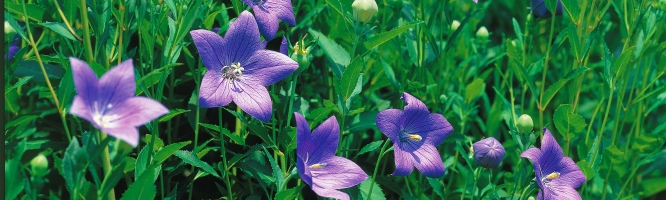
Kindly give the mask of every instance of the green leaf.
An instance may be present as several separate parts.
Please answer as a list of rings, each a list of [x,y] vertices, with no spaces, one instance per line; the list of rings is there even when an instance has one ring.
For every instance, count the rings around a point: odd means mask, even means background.
[[[88,157],[85,149],[81,148],[77,140],[73,139],[70,144],[65,151],[62,164],[63,174],[67,188],[72,196],[76,196],[83,195],[82,192],[87,190],[83,190],[85,167],[84,165],[89,158]]]
[[[571,50],[574,54],[575,57],[577,61],[582,61],[583,53],[584,49],[583,46],[580,41],[580,37],[578,36],[577,29],[573,28],[572,29],[568,29],[569,31],[569,38],[568,36],[571,46]]]
[[[613,64],[613,68],[612,68],[614,76],[617,78],[619,75],[624,73],[623,70],[628,67],[630,68],[631,67],[627,66],[630,61],[633,54],[635,48],[633,46],[623,51],[616,61]]]
[[[626,175],[629,169],[627,168],[628,164],[627,159],[626,161],[625,153],[618,149],[614,144],[604,150],[602,163],[601,163],[599,172],[602,177],[609,177],[610,181],[618,181],[623,180],[624,175]]]
[[[71,40],[76,41],[76,38],[71,34],[63,23],[55,22],[45,22],[39,24],[48,28],[62,36],[66,38]]]
[[[66,107],[64,106],[71,103],[75,94],[75,88],[73,80],[72,70],[67,70],[61,80],[57,89],[57,95],[61,105],[61,107]]]
[[[579,18],[580,14],[580,9],[578,5],[578,0],[563,0],[561,1],[564,8],[567,12],[572,20],[575,24],[579,24],[580,22]]]
[[[238,144],[245,145],[245,139],[240,136],[230,132],[228,129],[224,128],[222,128],[222,133],[228,137],[233,141]],[[200,125],[212,131],[219,133],[220,129],[218,125],[214,125],[210,124],[200,123]],[[218,138],[220,137],[215,137]]]
[[[363,57],[358,57],[351,62],[345,69],[340,82],[339,93],[343,98],[345,102],[353,95],[357,86],[359,78],[363,69]]]
[[[155,155],[153,159],[153,163],[152,164],[153,166],[160,165],[165,161],[177,151],[190,144],[192,142],[190,141],[184,141],[186,142],[181,142],[173,144],[171,144],[160,149]]]
[[[148,168],[145,173],[144,173],[138,178],[137,178],[135,182],[131,184],[128,188],[123,194],[122,198],[119,200],[153,200],[156,196],[156,187],[154,183],[155,177],[155,168]]]
[[[208,30],[211,30],[216,17],[217,17],[218,13],[219,15],[221,11],[217,11],[208,15],[203,22],[204,28]]]
[[[177,109],[173,109],[169,111],[169,113],[163,116],[158,119],[159,122],[163,122],[168,121],[174,117],[180,114],[186,113],[190,111],[191,110]]]
[[[414,21],[399,27],[395,28],[394,29],[374,36],[367,41],[363,44],[365,48],[365,52],[360,55],[362,56],[366,54],[373,49],[386,42],[396,37],[411,28],[414,28],[415,26],[423,23],[423,21]]]
[[[642,197],[649,197],[666,190],[666,181],[666,177],[657,177],[655,178],[650,178],[644,179],[639,183],[641,187],[643,192]]]
[[[432,188],[433,190],[440,198],[445,199],[445,197],[443,193],[444,188],[442,183],[440,181],[441,179],[436,178],[432,178],[426,177],[429,184]]]
[[[28,41],[29,40],[24,30],[23,29],[9,13],[5,10],[4,15],[5,19],[9,24],[21,37],[24,41]],[[7,37],[6,35],[5,37]]]
[[[140,177],[146,169],[150,163],[148,163],[150,157],[151,152],[149,151],[150,147],[151,146],[147,145],[142,148],[137,157],[135,171],[135,175],[136,177]]]
[[[200,160],[195,154],[190,151],[186,151],[180,150],[174,153],[177,157],[181,158],[184,162],[200,168],[206,172],[211,174],[216,177],[220,178],[220,177],[217,173],[212,166],[207,163]]]
[[[263,149],[265,154],[269,161],[272,169],[273,175],[274,180],[275,178],[275,182],[278,192],[283,190],[284,188],[285,180],[285,176],[282,172],[280,167],[278,166],[276,162],[271,155],[267,150],[265,147]]]
[[[576,136],[575,134],[583,131],[586,126],[585,120],[582,116],[577,114],[573,114],[573,106],[569,104],[564,104],[559,106],[555,112],[553,121],[559,133],[564,137],[569,140]]]
[[[465,101],[469,103],[475,98],[481,94],[485,89],[485,84],[483,80],[479,78],[476,78],[473,82],[469,83],[465,88]]]
[[[554,83],[550,86],[548,88],[544,93],[543,96],[541,103],[542,108],[543,107],[546,107],[550,102],[555,95],[570,79],[560,79],[560,80]]]
[[[32,76],[28,76],[20,78],[19,77],[19,81],[12,86],[6,89],[5,94],[5,95],[7,94],[14,89],[15,89],[25,84],[34,77]]]
[[[641,101],[642,100],[652,96],[653,95],[658,94],[666,90],[666,85],[664,85],[651,91],[642,95],[637,97],[636,99],[632,100],[632,103],[636,103]]]
[[[350,65],[351,58],[347,51],[342,47],[335,42],[316,30],[310,29],[309,32],[313,37],[317,39],[319,45],[330,60],[332,60],[336,65],[327,65],[331,69],[338,79],[342,77],[343,71],[346,71],[344,67]]]
[[[34,4],[29,4],[25,3],[25,8],[27,12],[27,17],[38,22],[41,22],[43,16],[46,9],[42,6]],[[25,16],[23,10],[23,5],[14,3],[12,3],[8,1],[7,3],[6,1],[4,7],[11,12],[13,12],[20,18],[24,16]]]
[[[13,75],[20,77],[32,76],[35,81],[41,82],[45,81],[41,68],[37,61],[31,60],[25,60],[20,62],[18,67],[13,73]],[[64,76],[64,71],[62,67],[53,65],[46,63],[42,63],[44,64],[44,68],[46,72],[49,79],[60,79]]]
[[[378,141],[375,141],[370,143],[366,145],[357,153],[355,157],[359,157],[358,156],[363,154],[369,152],[373,151],[380,147],[384,141],[382,140]]]
[[[5,160],[5,180],[4,178],[5,183],[19,183],[19,184],[5,184],[5,199],[15,199],[24,189],[25,185],[21,183],[23,183],[25,178],[22,165],[21,160],[26,149],[26,139],[20,141],[14,148],[13,156],[11,159]],[[8,156],[11,154],[5,154]]]
[[[641,153],[649,153],[660,147],[664,144],[664,139],[656,135],[655,135],[644,133],[645,134],[641,134],[637,137],[635,137],[632,141],[631,148],[632,150],[636,150]]]
[[[519,24],[515,18],[512,18],[512,22],[514,31],[518,40],[518,41],[522,43],[523,39],[523,36],[520,25]],[[521,43],[519,46],[523,46]]]
[[[392,67],[382,59],[381,58],[381,63],[385,73],[387,77],[391,83],[395,88],[395,89],[400,90],[401,88],[401,84],[395,77],[395,72],[394,72]]]
[[[593,168],[590,167],[586,160],[582,160],[576,163],[576,164],[581,170],[586,177],[587,180],[592,180],[593,177],[596,172]]]
[[[544,2],[549,12],[551,12],[551,13],[556,11],[557,2],[560,0],[545,0]]]
[[[305,118],[311,120],[308,122],[312,125],[314,125],[320,122],[328,117],[331,111],[333,111],[334,107],[322,107],[324,108],[319,108],[314,110],[310,112],[310,114],[306,116],[307,117]]]
[[[385,200],[386,199],[384,194],[381,188],[377,183],[372,181],[372,178],[368,178],[360,184],[360,192],[363,199],[381,200]],[[369,195],[370,189],[371,184],[372,186],[372,194]]]
[[[306,185],[305,184],[301,184],[301,185],[294,188],[283,190],[277,193],[274,199],[277,200],[292,199],[296,199],[301,192],[302,188]]]

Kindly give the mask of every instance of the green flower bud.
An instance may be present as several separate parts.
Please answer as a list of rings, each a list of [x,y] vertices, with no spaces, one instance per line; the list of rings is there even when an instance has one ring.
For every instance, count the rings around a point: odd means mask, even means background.
[[[13,40],[12,39],[16,33],[16,30],[10,25],[8,21],[5,21],[4,25],[5,39],[7,41]]]
[[[528,200],[535,200],[535,198],[531,196],[526,199]]]
[[[525,114],[524,114],[519,117],[519,118],[516,125],[519,132],[524,133],[531,133],[533,129],[533,121],[532,119],[529,115]]]
[[[375,1],[376,0],[355,0],[352,4],[353,17],[357,22],[365,24],[366,23],[378,12],[378,7]]]
[[[310,53],[310,46],[308,46],[305,42],[305,37],[307,37],[307,33],[300,41],[296,42],[296,43],[293,47],[293,52],[291,56],[291,58],[299,64],[299,67],[294,74],[299,74],[309,67],[310,61],[312,57]]]
[[[476,33],[476,36],[479,41],[484,43],[488,40],[489,34],[489,33],[485,26],[481,26]]]
[[[453,21],[450,27],[452,31],[453,30],[454,31],[458,29],[459,26],[461,25],[459,21],[457,20],[453,20]]]
[[[45,155],[39,154],[30,161],[31,166],[32,174],[36,176],[43,176],[47,174],[48,172],[48,161]]]

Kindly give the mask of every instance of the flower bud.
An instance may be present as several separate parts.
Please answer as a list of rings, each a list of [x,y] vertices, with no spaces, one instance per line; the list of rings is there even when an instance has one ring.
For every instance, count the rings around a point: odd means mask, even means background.
[[[376,0],[355,0],[352,4],[353,17],[357,22],[365,24],[366,23],[378,12],[378,7],[375,1]]]
[[[489,34],[489,33],[485,26],[481,26],[476,33],[476,37],[479,41],[484,43],[488,40]]]
[[[9,38],[13,37],[13,36],[16,32],[16,30],[10,25],[8,21],[5,21],[4,24],[4,31],[5,35],[10,36],[5,38]]]
[[[524,133],[531,133],[533,129],[533,122],[532,118],[528,115],[526,114],[522,114],[517,121],[517,123],[516,125],[519,132]]]
[[[48,162],[47,157],[41,154],[38,154],[37,156],[33,158],[30,162],[31,166],[32,174],[36,176],[43,176],[47,174],[48,172]]]
[[[310,61],[312,57],[310,53],[310,46],[308,46],[305,42],[305,37],[307,37],[307,33],[300,41],[296,42],[296,43],[293,47],[293,54],[292,52],[291,58],[299,64],[299,68],[297,70],[294,74],[299,74],[309,67]]]
[[[531,196],[526,199],[528,200],[535,200],[535,198]]]
[[[487,168],[497,168],[501,162],[506,152],[504,148],[499,141],[492,137],[490,137],[479,141],[473,144],[474,154],[474,158],[477,164],[482,167]]]
[[[450,27],[452,31],[453,30],[454,31],[458,29],[459,26],[461,25],[459,21],[457,20],[453,20],[453,21]]]

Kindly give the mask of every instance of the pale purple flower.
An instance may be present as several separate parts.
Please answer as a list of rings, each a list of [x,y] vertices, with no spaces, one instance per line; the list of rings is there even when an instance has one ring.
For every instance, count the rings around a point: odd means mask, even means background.
[[[256,22],[249,12],[243,11],[231,25],[223,38],[216,33],[206,30],[195,30],[190,32],[203,62],[208,70],[205,74],[201,83],[199,97],[199,105],[204,108],[217,107],[228,105],[232,101],[250,115],[264,122],[268,122],[272,114],[272,104],[270,96],[265,86],[273,84],[285,78],[298,68],[298,64],[287,56],[275,51],[265,50],[261,47],[260,37]]]
[[[490,137],[481,140],[473,144],[474,157],[477,164],[480,166],[487,168],[497,168],[501,162],[506,152],[504,148],[499,141],[492,137]]]
[[[279,27],[279,20],[286,22],[292,26],[296,25],[291,0],[242,0],[243,2],[251,7],[256,17],[256,20],[259,26],[259,30],[266,40],[272,40],[275,36]]]
[[[541,148],[531,148],[523,152],[520,156],[524,158],[528,158],[532,161],[536,176],[536,181],[540,188],[537,199],[581,199],[581,197],[575,189],[580,186],[586,181],[586,177],[570,157],[564,157],[561,148],[548,129],[544,128],[545,132],[541,144]]]
[[[342,199],[346,200],[350,199],[349,195],[338,190],[357,185],[368,178],[367,174],[356,164],[350,160],[342,157],[335,156],[339,140],[340,132],[339,126],[335,116],[330,117],[325,121],[311,133],[309,125],[305,118],[300,113],[294,113],[297,124],[297,157],[298,155],[297,168],[301,179],[309,185],[315,193],[323,197]]]
[[[137,127],[145,124],[160,116],[169,112],[169,110],[157,101],[144,97],[134,97],[136,86],[132,60],[128,60],[121,63],[104,74],[99,80],[91,68],[84,62],[75,58],[70,58],[73,77],[77,92],[77,95],[74,99],[69,112],[88,121],[94,126],[103,132],[109,135],[124,141],[136,148],[139,140],[139,135]]]
[[[441,144],[446,137],[454,130],[451,124],[440,114],[431,114],[428,110],[424,103],[407,93],[403,93],[402,99],[408,104],[404,107],[404,111],[397,109],[388,109],[380,112],[377,117],[376,122],[378,127],[394,144],[394,150],[396,170],[393,173],[394,176],[402,176],[409,175],[415,167],[427,177],[439,177],[445,174],[445,169],[441,158],[435,146]]]

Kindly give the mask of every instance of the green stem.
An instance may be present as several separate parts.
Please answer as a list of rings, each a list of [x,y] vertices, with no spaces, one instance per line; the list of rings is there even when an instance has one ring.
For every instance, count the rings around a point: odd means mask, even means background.
[[[376,176],[381,159],[385,153],[386,148],[387,148],[389,143],[388,141],[384,141],[384,144],[381,149],[380,152],[379,156],[376,162],[372,178],[371,185],[368,191],[368,195],[371,195],[375,181]]]
[[[219,111],[219,123],[220,131],[219,129],[220,136],[221,150],[223,166],[225,171],[223,172],[226,183],[228,194],[228,199],[233,199],[233,195],[231,185],[229,180],[228,165],[226,155],[225,141],[223,133],[222,118],[222,112],[223,110],[220,106]]]
[[[480,176],[481,170],[483,170],[477,167],[476,172],[473,178],[474,178],[474,182],[472,190],[472,199],[476,199],[476,197],[477,197],[475,192],[477,189],[477,183]]]
[[[551,50],[551,42],[548,42],[547,47],[546,53],[546,57],[543,63],[543,67],[541,85],[539,99],[538,103],[540,120],[539,127],[543,127],[543,123],[544,121],[543,117],[543,113],[546,108],[544,107],[547,105],[541,105],[542,99],[543,101],[543,96],[545,89],[545,81],[548,67],[548,63],[550,58]],[[554,34],[555,18],[554,16],[551,20],[551,25],[550,29],[549,40],[547,41],[552,41]],[[542,132],[541,137],[543,137],[543,133]]]
[[[87,11],[87,7],[86,0],[80,0],[80,10],[82,17],[82,23],[84,34],[83,33],[84,38],[84,42],[86,53],[88,63],[95,61],[93,53],[91,41],[90,37],[89,20]]]
[[[108,145],[105,145],[104,149],[101,155],[103,170],[104,174],[108,174],[112,170],[110,161],[110,157],[108,147]],[[98,144],[102,144],[103,142],[106,138],[106,134],[102,133],[100,130],[96,130],[98,140]],[[115,200],[115,193],[113,188],[112,187],[108,194],[106,194],[106,198],[109,200]]]

